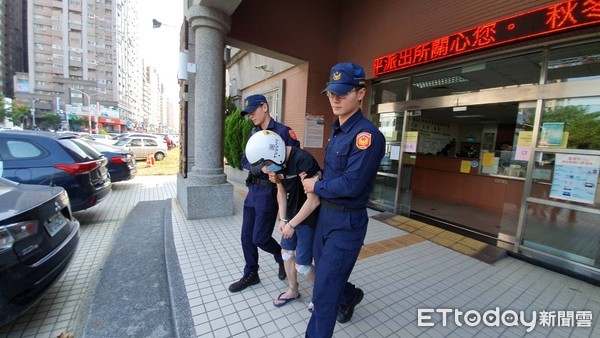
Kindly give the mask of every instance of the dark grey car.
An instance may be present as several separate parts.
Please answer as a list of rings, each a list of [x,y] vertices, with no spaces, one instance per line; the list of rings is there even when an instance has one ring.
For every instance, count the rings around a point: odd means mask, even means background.
[[[16,318],[38,301],[63,274],[72,260],[79,242],[79,222],[73,217],[66,191],[61,187],[21,184],[0,178],[0,326]]]

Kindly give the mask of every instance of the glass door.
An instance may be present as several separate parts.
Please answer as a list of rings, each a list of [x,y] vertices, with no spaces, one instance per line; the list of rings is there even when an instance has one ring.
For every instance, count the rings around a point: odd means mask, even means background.
[[[525,127],[522,122],[535,117],[535,102],[507,102],[495,104],[474,105],[458,108],[438,108],[422,110],[409,118],[406,134],[412,134],[408,139],[416,140],[416,150],[414,154],[405,154],[404,166],[411,169],[402,176],[410,179],[411,202],[410,206],[411,214],[476,233],[489,238],[493,241],[500,239],[511,243],[515,241],[528,161],[525,155],[518,155],[517,150],[520,143],[519,134]]]
[[[600,97],[590,97],[554,100],[545,100],[536,145],[531,191],[527,199],[522,246],[597,268],[600,267],[600,192],[599,188],[600,152]]]
[[[379,168],[374,189],[370,197],[370,206],[387,211],[396,212],[397,192],[400,150],[402,135],[403,119],[403,113],[376,114],[377,120],[373,122],[376,124],[384,135],[386,140],[386,149],[384,157],[381,162]]]

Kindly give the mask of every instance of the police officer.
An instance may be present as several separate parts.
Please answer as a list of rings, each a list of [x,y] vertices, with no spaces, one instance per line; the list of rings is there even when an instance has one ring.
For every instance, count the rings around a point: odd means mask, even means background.
[[[241,232],[241,240],[245,262],[244,272],[242,278],[229,286],[229,292],[239,292],[251,285],[259,284],[260,280],[258,273],[259,266],[258,261],[258,248],[272,254],[279,266],[278,278],[282,280],[286,278],[286,274],[281,253],[281,247],[272,236],[277,214],[276,185],[269,181],[266,173],[250,171],[246,183],[248,187],[248,193],[244,202],[243,220]],[[299,143],[294,132],[288,127],[272,119],[269,113],[268,103],[264,95],[251,95],[245,99],[242,116],[249,115],[255,126],[251,131],[249,136],[261,130],[271,130],[281,136],[287,146],[298,147]],[[252,170],[245,154],[242,155],[242,164],[245,169]]]
[[[314,192],[322,200],[317,224],[313,254],[316,267],[316,275],[313,294],[314,309],[306,331],[306,337],[332,337],[336,320],[343,324],[351,319],[355,306],[363,300],[364,291],[347,282],[357,259],[367,231],[368,219],[366,208],[369,196],[373,189],[377,171],[385,150],[385,140],[383,135],[374,124],[363,116],[360,107],[366,92],[364,68],[352,63],[340,63],[331,68],[329,85],[323,90],[329,98],[333,113],[338,119],[332,124],[332,131],[326,148],[323,179],[305,177],[302,182],[306,193]]]

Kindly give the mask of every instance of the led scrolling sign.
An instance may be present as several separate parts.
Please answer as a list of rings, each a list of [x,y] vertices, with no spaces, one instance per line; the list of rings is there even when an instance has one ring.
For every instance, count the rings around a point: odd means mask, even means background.
[[[488,23],[390,54],[374,59],[374,75],[376,76],[412,67],[482,49],[508,43],[551,34],[558,32],[594,25],[600,23],[600,0],[567,0],[559,3]]]

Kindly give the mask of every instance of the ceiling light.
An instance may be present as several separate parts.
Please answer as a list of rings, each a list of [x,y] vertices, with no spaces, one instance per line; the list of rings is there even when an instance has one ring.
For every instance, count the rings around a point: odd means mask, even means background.
[[[422,89],[427,88],[435,87],[439,87],[451,84],[457,83],[468,82],[469,80],[460,76],[451,76],[453,77],[442,78],[419,82],[413,84],[414,86]]]
[[[458,115],[452,116],[455,118],[477,118],[484,117],[484,115],[476,114],[474,115]]]
[[[590,55],[575,57],[565,58],[556,60],[552,60],[548,62],[548,69],[555,69],[567,67],[579,66],[583,65],[590,64],[600,63],[600,53],[595,55]]]
[[[463,72],[461,73],[466,73],[483,70],[486,68],[486,63],[484,62],[485,63],[480,63],[466,66],[462,67],[461,71]]]

